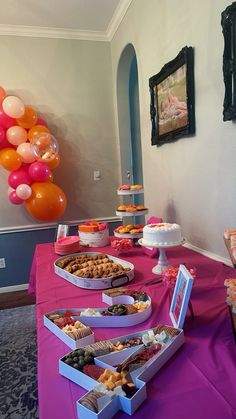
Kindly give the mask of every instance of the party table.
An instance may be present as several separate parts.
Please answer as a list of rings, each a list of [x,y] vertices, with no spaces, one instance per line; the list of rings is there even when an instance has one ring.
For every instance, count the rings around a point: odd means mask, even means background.
[[[193,320],[188,312],[184,327],[185,343],[151,380],[147,384],[147,398],[132,417],[138,419],[151,417],[161,419],[231,419],[236,418],[236,349],[231,321],[226,303],[226,290],[223,284],[225,278],[235,276],[234,269],[208,258],[182,246],[168,249],[168,262],[177,267],[180,263],[196,267],[197,274],[192,291],[191,300],[195,316]],[[43,314],[60,308],[93,307],[107,307],[102,301],[102,291],[81,289],[55,274],[53,263],[59,257],[55,253],[52,243],[37,245],[32,265],[28,292],[36,295],[36,312],[38,355],[38,383],[40,419],[77,419],[76,401],[88,391],[59,374],[57,360],[72,350],[43,325]],[[146,291],[152,299],[153,312],[147,321],[132,327],[122,328],[94,328],[96,341],[120,336],[153,327],[159,324],[171,324],[169,313],[170,300],[169,291],[163,283],[147,285],[150,280],[156,278],[151,269],[156,265],[156,260],[145,255],[142,248],[136,247],[128,253],[120,257],[135,265],[135,277],[128,286],[132,289]],[[111,255],[115,255],[115,250],[109,247],[90,250],[94,251],[98,250]],[[121,419],[129,417],[120,410],[115,417]]]

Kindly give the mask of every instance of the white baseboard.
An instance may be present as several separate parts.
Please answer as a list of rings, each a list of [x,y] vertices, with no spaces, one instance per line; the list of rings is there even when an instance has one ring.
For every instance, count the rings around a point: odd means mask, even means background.
[[[14,292],[16,291],[27,290],[29,284],[21,284],[19,285],[10,286],[4,287],[0,287],[0,293]]]
[[[232,263],[230,259],[226,258],[223,257],[208,251],[200,248],[189,243],[185,243],[183,246],[192,250],[209,258],[223,263],[228,266],[232,267]]]

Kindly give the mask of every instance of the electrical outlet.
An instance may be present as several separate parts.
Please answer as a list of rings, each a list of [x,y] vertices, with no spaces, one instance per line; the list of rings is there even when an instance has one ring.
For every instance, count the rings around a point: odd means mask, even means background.
[[[94,181],[97,181],[101,179],[101,175],[99,170],[95,171],[94,172]]]
[[[5,258],[0,258],[0,268],[5,268],[6,267]]]

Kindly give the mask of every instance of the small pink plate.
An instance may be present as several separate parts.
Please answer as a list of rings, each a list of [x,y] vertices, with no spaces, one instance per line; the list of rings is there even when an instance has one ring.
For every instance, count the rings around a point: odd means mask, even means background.
[[[62,238],[57,241],[56,244],[59,245],[69,245],[74,244],[78,242],[79,242],[79,237],[77,236],[68,236],[63,238]]]

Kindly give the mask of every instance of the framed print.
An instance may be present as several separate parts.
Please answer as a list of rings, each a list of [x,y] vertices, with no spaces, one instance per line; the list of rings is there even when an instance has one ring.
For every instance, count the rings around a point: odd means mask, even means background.
[[[186,313],[188,306],[193,283],[193,278],[189,272],[184,265],[180,265],[177,278],[173,296],[171,303],[170,312],[169,312],[173,325],[178,328],[182,328],[184,324]]]
[[[221,15],[221,22],[224,39],[223,66],[223,73],[225,88],[225,93],[223,107],[223,121],[236,120],[236,57],[236,2],[234,2],[224,10]]]
[[[195,120],[194,97],[194,57],[193,48],[185,46],[179,53],[176,58],[164,65],[160,72],[149,79],[150,99],[151,135],[151,144],[158,146],[170,142],[175,141],[181,137],[195,133]]]

